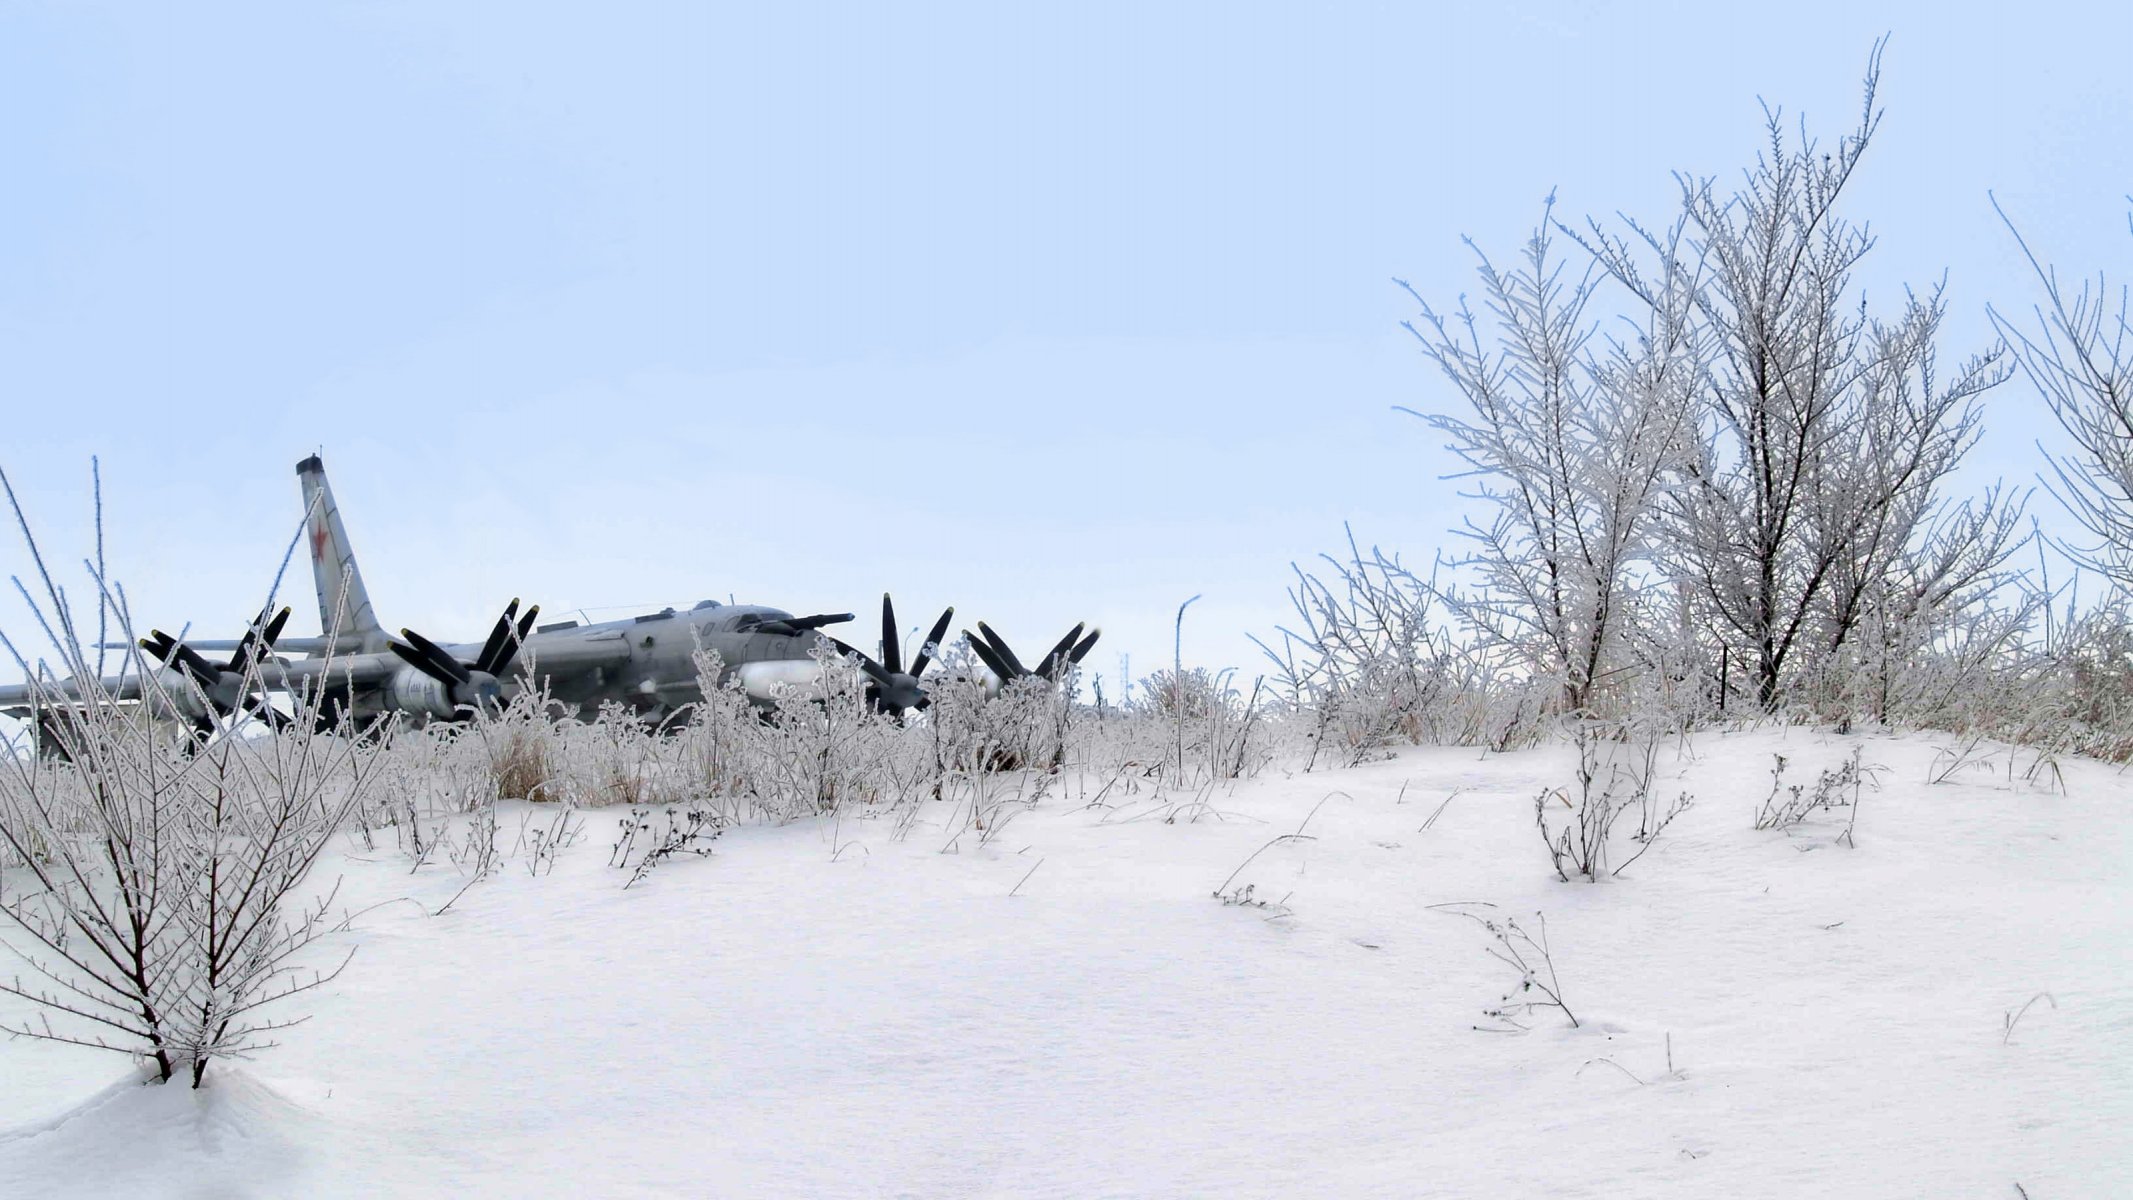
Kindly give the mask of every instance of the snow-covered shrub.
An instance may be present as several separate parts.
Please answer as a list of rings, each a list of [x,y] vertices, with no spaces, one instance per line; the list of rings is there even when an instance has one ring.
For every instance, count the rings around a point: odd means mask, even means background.
[[[1648,732],[1640,740],[1632,729],[1580,721],[1570,730],[1578,753],[1573,785],[1541,791],[1535,798],[1535,821],[1557,876],[1566,883],[1573,873],[1589,881],[1620,873],[1650,849],[1671,822],[1694,803],[1685,791],[1663,806],[1653,795],[1656,779],[1656,738]],[[1614,825],[1633,809],[1640,814],[1639,828],[1633,840],[1639,848],[1610,869]]]
[[[1990,350],[1943,374],[1937,344],[1946,306],[1941,290],[1908,295],[1901,310],[1887,318],[1869,317],[1852,275],[1874,243],[1866,228],[1842,215],[1839,204],[1878,126],[1879,45],[1866,73],[1864,112],[1856,129],[1827,149],[1807,137],[1790,138],[1775,111],[1767,117],[1767,147],[1738,189],[1721,189],[1714,178],[1683,177],[1679,218],[1661,235],[1632,224],[1623,236],[1593,225],[1585,242],[1602,268],[1658,318],[1686,321],[1685,339],[1700,355],[1692,398],[1698,435],[1662,493],[1659,559],[1668,575],[1689,582],[1725,641],[1747,650],[1756,702],[1775,711],[1787,689],[1851,640],[1877,605],[1898,622],[1933,592],[1961,595],[2006,556],[2016,516],[1997,491],[1952,512],[1941,499],[1941,487],[1980,436],[1979,397],[2009,375],[2000,350]],[[1695,303],[1683,309],[1670,285],[1684,249],[1694,253]]]
[[[779,699],[773,719],[762,725],[750,774],[753,796],[766,813],[779,820],[830,813],[845,805],[870,803],[883,797],[883,776],[878,770],[895,725],[874,710],[866,698],[864,675],[825,641],[813,651],[824,683],[805,692],[793,691]]]
[[[1989,688],[1960,692],[1950,706],[1956,719],[1929,723],[1964,734],[1988,736],[2037,751],[2038,755],[2083,754],[2114,762],[2133,761],[2133,609],[2122,594],[2115,593],[2093,610],[2046,621],[2043,636],[2026,640],[1993,675]]]
[[[1147,712],[1166,722],[1189,724],[1206,721],[1220,709],[1227,707],[1227,682],[1206,668],[1193,668],[1179,673],[1161,669],[1140,681],[1138,704]]]
[[[308,973],[298,970],[305,950],[322,934],[326,900],[306,889],[312,866],[374,779],[372,755],[355,739],[291,733],[252,741],[224,735],[203,746],[175,746],[150,720],[111,706],[91,706],[75,712],[69,764],[10,757],[0,772],[0,837],[20,861],[20,877],[0,901],[0,910],[27,940],[10,943],[37,978],[14,977],[0,988],[42,1008],[44,1017],[9,1026],[10,1033],[114,1050],[146,1059],[161,1081],[186,1072],[197,1087],[210,1059],[250,1055],[273,1044],[270,1034],[298,1019],[263,1009],[331,980],[339,966]]]
[[[1262,677],[1246,695],[1231,684],[1233,670],[1174,669],[1160,670],[1143,680],[1138,688],[1137,713],[1168,729],[1170,745],[1164,759],[1168,779],[1174,786],[1191,786],[1196,780],[1232,780],[1256,774],[1270,755],[1263,726],[1269,701]]]
[[[416,729],[395,724],[374,739],[389,786],[379,789],[374,804],[386,825],[405,824],[412,816],[434,821],[453,815],[475,811],[495,801],[498,787],[491,765],[491,749],[477,729],[456,723],[436,722]]]
[[[674,740],[644,722],[630,706],[610,701],[602,704],[592,722],[566,722],[556,725],[546,753],[553,755],[551,785],[542,790],[579,808],[628,807],[655,807],[680,801],[687,790],[688,780],[679,763],[680,751]]]
[[[0,982],[0,990],[32,1003],[40,1015],[6,1027],[14,1034],[118,1051],[145,1061],[160,1082],[186,1073],[196,1088],[214,1058],[246,1056],[272,1046],[272,1033],[300,1019],[278,1004],[331,980],[341,967],[304,971],[305,952],[321,935],[331,889],[314,886],[311,871],[331,838],[377,780],[375,745],[344,726],[337,737],[312,733],[322,715],[315,700],[298,695],[287,733],[248,740],[249,706],[198,725],[160,719],[178,707],[137,651],[126,651],[125,670],[144,681],[141,701],[124,704],[101,680],[104,664],[49,571],[3,471],[0,476],[42,586],[42,601],[23,592],[51,650],[71,678],[64,688],[0,638],[31,683],[32,726],[60,740],[38,752],[0,755],[0,841],[13,861],[0,876],[0,920],[15,927],[7,946],[31,972]],[[97,603],[95,643],[112,631],[135,640],[124,610],[103,574],[100,549],[90,572]],[[263,695],[256,662],[241,679],[240,696]]]
[[[1485,902],[1467,902],[1436,906],[1439,910],[1474,921],[1488,933],[1492,943],[1485,952],[1517,973],[1518,982],[1483,1013],[1495,1023],[1489,1027],[1475,1026],[1491,1032],[1529,1032],[1532,1018],[1537,1011],[1551,1008],[1559,1011],[1574,1029],[1581,1024],[1566,1002],[1552,955],[1544,913],[1534,912],[1530,929],[1515,917],[1501,916],[1495,905]]]
[[[712,843],[725,831],[726,821],[717,814],[701,806],[684,809],[668,807],[656,819],[651,809],[634,809],[621,819],[609,862],[609,866],[631,871],[625,889],[643,881],[655,868],[668,859],[683,854],[704,858],[712,853]]]
[[[1053,770],[1062,765],[1082,717],[1072,700],[1075,678],[1072,670],[1057,684],[1034,675],[1012,680],[991,693],[979,680],[974,670],[957,670],[956,665],[970,661],[952,653],[943,659],[943,677],[930,685],[931,705],[926,712],[936,770],[945,774]]]
[[[1598,286],[1591,274],[1569,275],[1553,254],[1553,196],[1515,269],[1505,273],[1479,255],[1487,326],[1462,299],[1456,312],[1442,315],[1407,284],[1422,312],[1405,326],[1466,404],[1467,413],[1417,413],[1449,438],[1449,448],[1471,467],[1472,497],[1488,505],[1488,517],[1458,530],[1477,547],[1450,565],[1472,573],[1476,588],[1437,592],[1481,650],[1529,677],[1554,683],[1564,712],[1589,718],[1599,682],[1625,669],[1623,649],[1644,581],[1639,572],[1660,499],[1695,430],[1690,401],[1700,375],[1690,318],[1697,296],[1694,269],[1676,240],[1660,246],[1659,270],[1637,280],[1653,311],[1635,340],[1600,342],[1589,310]]]
[[[1348,766],[1382,756],[1401,744],[1524,744],[1537,732],[1534,721],[1547,703],[1507,665],[1457,640],[1439,609],[1442,594],[1435,578],[1418,575],[1377,547],[1364,554],[1350,529],[1346,557],[1321,556],[1330,571],[1326,578],[1295,566],[1296,582],[1288,591],[1296,622],[1278,628],[1276,642],[1252,638],[1275,666],[1274,681],[1283,705],[1307,726],[1311,747],[1306,770],[1326,762]]]
[[[2114,762],[2133,760],[2133,612],[2124,596],[2115,592],[2087,612],[2078,610],[2070,599],[2065,612],[2052,614],[2040,588],[1983,608],[1945,630],[1894,673],[1886,719],[1888,723],[1951,731],[1965,738],[1989,738],[2034,751],[2036,765],[2063,754],[2084,754]]]
[[[2115,762],[2133,761],[2133,604],[2117,599],[2067,624],[2052,641],[2044,657],[2036,692],[2041,703],[2024,743],[2044,743]]]
[[[1879,45],[1868,63],[1860,123],[1828,148],[1768,115],[1765,148],[1737,187],[1683,175],[1674,220],[1571,231],[1546,211],[1515,268],[1481,259],[1482,306],[1440,313],[1425,301],[1410,330],[1463,405],[1423,414],[1470,467],[1483,513],[1459,530],[1476,548],[1445,563],[1457,580],[1417,579],[1380,552],[1335,561],[1332,587],[1300,571],[1291,599],[1302,620],[1270,654],[1293,701],[1319,719],[1321,744],[1345,743],[1352,762],[1402,737],[1518,745],[1544,717],[1648,720],[1656,703],[1683,730],[1745,698],[1753,712],[1788,719],[1916,721],[2000,669],[2027,617],[2003,604],[2026,497],[1996,487],[1954,504],[1945,486],[1982,434],[1981,397],[2011,374],[1999,347],[1943,370],[1939,343],[1948,303],[1936,288],[1881,316],[1868,311],[1853,275],[1874,241],[1841,203],[1878,125]],[[2088,396],[2101,381],[2133,374],[2133,354],[2098,342],[2105,328],[2093,307],[2057,303],[2043,342],[2028,351],[2094,463],[2133,462],[2133,419]],[[1589,261],[1567,267],[1555,251],[1559,233],[1579,243]],[[2109,466],[2061,471],[2092,493]],[[2133,467],[2124,471],[2125,530],[2133,532]]]
[[[1862,622],[1857,635],[1824,658],[1804,688],[1817,718],[1845,730],[1856,723],[1953,729],[1970,728],[1982,716],[1997,725],[2024,707],[2022,700],[2036,664],[2023,648],[2043,610],[2040,594],[2004,588],[1997,577],[1944,605],[1876,605]],[[1991,696],[1996,710],[1988,713],[1979,698]]]
[[[545,688],[529,688],[519,693],[499,711],[481,713],[472,724],[474,732],[484,746],[493,797],[547,802],[558,798],[560,745],[557,730],[557,708]]]
[[[1861,764],[1861,750],[1855,746],[1852,753],[1838,768],[1822,770],[1812,785],[1785,784],[1782,779],[1789,760],[1785,755],[1774,755],[1770,793],[1758,806],[1753,824],[1756,830],[1788,829],[1799,824],[1817,811],[1854,808],[1867,773]]]
[[[2111,578],[2120,588],[2133,588],[2133,337],[2133,294],[2122,289],[2114,307],[2105,275],[2080,272],[2081,289],[2069,293],[2056,271],[2039,260],[2008,219],[2009,227],[2036,275],[2042,296],[2031,324],[2018,323],[1993,309],[1990,314],[2027,378],[2074,444],[2074,452],[2051,455],[2047,488],[2097,542],[2090,546],[2060,545],[2071,557]]]
[[[723,663],[717,651],[699,650],[694,657],[701,699],[673,732],[677,743],[676,755],[686,780],[685,790],[696,802],[708,805],[729,823],[739,820],[754,804],[754,758],[757,746],[764,740],[763,715],[749,699],[737,676],[721,682]]]

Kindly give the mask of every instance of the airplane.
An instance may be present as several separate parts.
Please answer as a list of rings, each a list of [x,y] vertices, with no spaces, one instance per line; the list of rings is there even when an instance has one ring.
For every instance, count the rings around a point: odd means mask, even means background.
[[[378,623],[319,454],[296,466],[306,510],[305,527],[323,634],[317,637],[280,638],[289,613],[263,614],[235,641],[180,640],[156,630],[138,646],[164,665],[85,689],[70,681],[0,687],[0,713],[25,719],[55,705],[99,700],[146,703],[158,717],[185,722],[205,737],[222,722],[255,718],[279,728],[288,719],[271,705],[267,692],[309,693],[316,726],[326,731],[349,719],[361,727],[395,713],[419,722],[462,719],[502,704],[537,681],[554,701],[589,721],[606,702],[621,703],[647,722],[657,722],[703,699],[694,655],[699,649],[717,652],[723,664],[720,682],[734,681],[755,704],[768,709],[784,696],[820,685],[821,667],[812,655],[819,638],[858,660],[873,705],[898,716],[931,703],[920,678],[938,655],[954,609],[944,611],[906,668],[890,598],[884,594],[880,661],[821,632],[854,619],[853,613],[794,614],[771,606],[700,601],[693,606],[592,624],[569,620],[537,625],[538,605],[521,612],[514,598],[481,643],[439,644],[410,629],[395,640]],[[1032,671],[981,621],[972,649],[992,673],[987,689],[1031,674],[1054,682],[1087,654],[1099,635],[1079,625]],[[219,665],[206,656],[217,651],[231,654]]]

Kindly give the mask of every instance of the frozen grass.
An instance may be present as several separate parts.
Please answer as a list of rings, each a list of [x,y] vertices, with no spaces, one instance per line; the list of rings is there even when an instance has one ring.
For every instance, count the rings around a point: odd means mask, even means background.
[[[994,837],[965,832],[967,798],[851,805],[830,816],[733,826],[708,857],[675,856],[632,888],[609,851],[629,810],[497,801],[503,868],[478,886],[444,853],[421,864],[349,831],[329,864],[352,922],[318,951],[357,957],[270,1059],[215,1067],[203,1093],[131,1087],[108,1058],[65,1046],[0,1042],[0,1179],[35,1195],[506,1195],[538,1189],[604,1195],[1995,1196],[2112,1196],[2133,1188],[2122,1132],[2133,1116],[2132,782],[2085,759],[2062,762],[2063,790],[1984,770],[1927,783],[1948,738],[1839,738],[1799,728],[1699,735],[1658,755],[1660,784],[1699,796],[1630,876],[1561,884],[1533,845],[1531,796],[1573,776],[1574,746],[1497,754],[1425,748],[1340,773],[1268,774],[1186,807],[1092,765],[1024,785]],[[1836,844],[1845,820],[1820,810],[1779,832],[1752,829],[1775,753],[1804,778],[1843,767],[1855,749],[1883,778],[1852,850]],[[1549,980],[1580,1021],[1532,1010],[1529,1033],[1477,1032],[1518,978],[1485,928],[1432,906],[1485,901],[1535,934],[1545,912]],[[463,846],[481,813],[452,812],[441,791],[431,813],[447,844]],[[1278,905],[1226,905],[1209,898],[1225,877]]]

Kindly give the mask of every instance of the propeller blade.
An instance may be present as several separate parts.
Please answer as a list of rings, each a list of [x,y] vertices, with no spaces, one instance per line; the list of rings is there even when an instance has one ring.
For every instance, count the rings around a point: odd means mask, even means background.
[[[260,617],[247,627],[239,639],[225,668],[233,672],[242,672],[252,646],[257,639],[266,614],[263,610]]]
[[[1064,656],[1071,651],[1083,631],[1085,623],[1077,623],[1061,640],[1052,647],[1040,662],[1034,673],[1049,678],[1055,678]]]
[[[440,673],[429,658],[413,647],[400,641],[388,640],[388,649],[393,653],[424,674],[448,686],[454,682],[449,675]]]
[[[182,668],[204,687],[212,686],[220,681],[220,669],[181,642],[173,643],[172,652]]]
[[[152,630],[151,637],[140,641],[141,647],[167,666],[178,671],[204,690],[220,682],[220,672],[195,652],[159,630]]]
[[[500,677],[506,673],[523,647],[526,636],[532,628],[539,612],[539,604],[530,607],[513,630],[513,635],[506,644],[495,663],[490,669],[490,673]]]
[[[1101,635],[1101,629],[1090,630],[1086,637],[1069,653],[1067,661],[1069,665],[1078,665],[1087,655],[1096,643]]]
[[[995,651],[982,640],[965,632],[965,636],[973,650],[988,669],[1003,683],[1008,682],[1017,677]]]
[[[828,639],[841,655],[857,659],[860,667],[876,687],[887,687],[892,679],[890,674],[885,668],[863,652],[835,638]]]
[[[817,629],[827,625],[850,622],[854,619],[854,614],[850,613],[840,614],[819,614],[802,617],[786,618],[776,622],[799,632]]]
[[[503,650],[512,633],[517,615],[519,599],[513,598],[495,623],[475,661],[475,669],[494,673],[493,662]]]
[[[286,606],[268,623],[261,635],[261,641],[265,646],[270,647],[277,641],[291,614],[290,606]]]
[[[909,673],[915,678],[921,676],[934,656],[938,654],[941,639],[945,636],[955,610],[951,606],[942,613],[911,663]]]
[[[1003,680],[1009,678],[1018,678],[1030,673],[1002,638],[984,622],[980,621],[977,628],[992,650],[1012,672],[1010,676],[1003,676]]]
[[[896,625],[892,601],[889,594],[885,592],[882,603],[882,619],[881,664],[888,672],[898,673],[902,671],[900,633]]]
[[[441,682],[452,683],[465,683],[471,678],[468,668],[428,639],[410,629],[403,628],[402,636],[431,666],[426,672]]]
[[[279,636],[291,613],[291,609],[286,606],[270,619],[266,610],[246,629],[224,670],[241,675],[248,671],[266,656]]]

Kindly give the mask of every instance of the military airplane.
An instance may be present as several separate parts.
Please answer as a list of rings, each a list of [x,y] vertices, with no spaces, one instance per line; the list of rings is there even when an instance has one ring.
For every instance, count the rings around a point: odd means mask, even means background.
[[[410,629],[393,638],[379,625],[319,455],[297,463],[322,634],[318,637],[280,638],[289,611],[261,616],[235,641],[180,640],[156,630],[138,645],[163,665],[85,689],[72,682],[0,687],[0,713],[29,718],[41,707],[96,699],[150,704],[159,717],[184,721],[205,735],[219,722],[255,718],[278,726],[288,719],[271,705],[268,692],[306,693],[320,728],[336,727],[344,718],[363,725],[395,712],[419,721],[459,719],[506,701],[536,680],[554,701],[588,719],[606,702],[621,703],[647,720],[660,720],[702,699],[695,655],[699,649],[717,652],[723,664],[721,683],[733,680],[759,706],[819,684],[821,667],[812,655],[824,628],[854,620],[850,612],[799,616],[770,606],[702,601],[692,606],[593,624],[570,620],[537,625],[538,608],[510,602],[482,643],[439,644]],[[868,680],[867,697],[880,709],[900,715],[931,703],[919,679],[939,653],[954,610],[944,611],[906,668],[891,600],[884,596],[880,660],[830,638],[839,652],[855,657]],[[1099,635],[1078,625],[1033,670],[1026,669],[997,634],[982,622],[971,647],[992,674],[988,688],[1029,674],[1055,680],[1087,655]],[[221,664],[206,655],[229,652]]]

